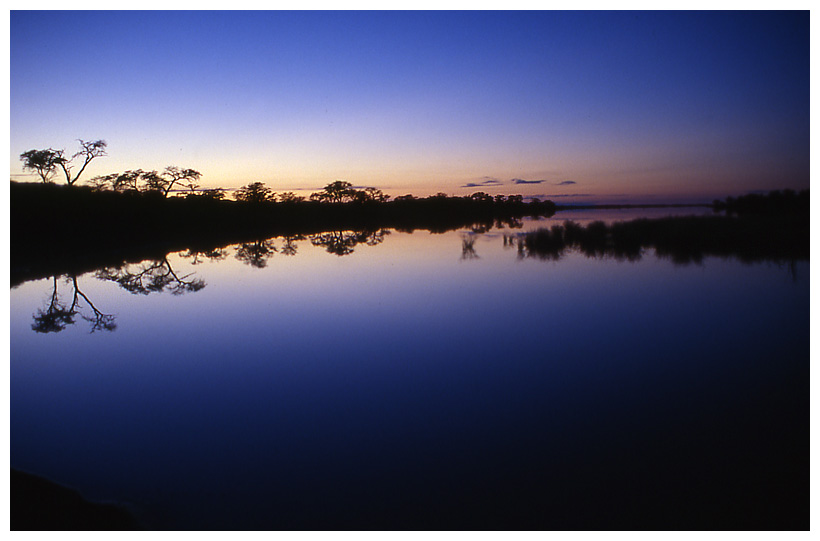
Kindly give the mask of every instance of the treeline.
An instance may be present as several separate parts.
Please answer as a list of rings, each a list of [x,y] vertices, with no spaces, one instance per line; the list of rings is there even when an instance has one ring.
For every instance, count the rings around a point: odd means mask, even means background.
[[[517,245],[520,257],[559,260],[572,250],[590,257],[606,257],[635,261],[641,258],[645,249],[653,249],[657,256],[667,258],[679,264],[699,263],[707,256],[735,257],[744,262],[769,261],[785,263],[809,259],[810,239],[809,214],[780,216],[751,215],[742,217],[716,216],[675,217],[655,219],[640,219],[627,222],[617,222],[610,225],[597,221],[584,226],[570,221],[552,227],[505,238],[505,243]]]
[[[211,247],[275,236],[319,233],[331,230],[373,230],[391,228],[403,231],[424,230],[439,232],[482,224],[515,223],[525,216],[551,216],[555,206],[549,201],[524,202],[520,196],[491,197],[481,193],[466,197],[452,197],[441,194],[423,198],[407,196],[389,200],[370,189],[362,199],[352,187],[333,183],[311,200],[296,198],[250,197],[237,201],[208,196],[166,197],[160,190],[99,190],[92,187],[12,182],[10,188],[12,270],[46,265],[51,261],[73,261],[80,265],[89,258],[116,257],[128,254],[146,254],[164,250],[180,250],[195,247]]]
[[[745,215],[751,214],[808,215],[810,208],[809,190],[804,190],[797,192],[790,190],[772,191],[767,194],[750,194],[737,197],[728,197],[725,201],[715,200],[712,207],[717,211],[724,211],[730,214]]]

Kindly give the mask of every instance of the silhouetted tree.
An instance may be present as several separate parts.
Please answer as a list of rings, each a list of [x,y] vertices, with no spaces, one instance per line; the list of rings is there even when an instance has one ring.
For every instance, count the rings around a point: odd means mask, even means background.
[[[94,177],[87,182],[97,190],[103,190],[109,187],[115,191],[121,192],[130,191],[145,191],[161,193],[166,198],[175,185],[184,186],[193,192],[199,185],[195,182],[202,176],[199,172],[192,169],[183,169],[173,166],[168,166],[162,174],[154,170],[150,171],[143,171],[142,169],[128,170],[122,173],[115,173]]]
[[[205,282],[198,278],[188,279],[191,275],[177,276],[166,256],[154,261],[143,263],[135,270],[131,270],[129,265],[113,268],[104,268],[96,272],[98,279],[113,281],[119,284],[122,288],[131,293],[146,295],[157,292],[168,291],[175,295],[198,291],[205,287]]]
[[[268,188],[263,182],[254,182],[236,190],[234,196],[236,200],[251,203],[261,203],[274,200],[275,196],[270,188]]]
[[[114,173],[101,177],[95,177],[93,180],[97,183],[101,183],[105,182],[109,183],[112,189],[119,192],[130,191],[139,191],[139,181],[145,172],[140,169],[136,170],[129,170],[122,173]]]
[[[95,191],[103,191],[109,189],[111,186],[111,181],[116,175],[105,175],[103,176],[96,176],[86,181],[89,186]]]
[[[212,188],[200,190],[198,194],[188,194],[187,198],[193,195],[201,198],[213,200],[220,200],[224,199],[225,195],[225,190],[222,188]]]
[[[200,257],[212,261],[221,261],[227,257],[227,251],[223,248],[213,248],[215,249],[201,250],[190,249],[185,253],[180,256],[184,258],[192,258],[191,264],[194,265],[201,263]]]
[[[380,190],[373,187],[367,187],[362,190],[354,190],[353,200],[360,203],[371,202],[386,202],[389,198]]]
[[[62,160],[62,156],[58,151],[51,149],[45,149],[39,150],[34,149],[21,153],[20,158],[23,162],[23,170],[29,170],[37,173],[40,177],[43,183],[48,183],[52,181],[52,177],[60,160]]]
[[[72,186],[79,178],[89,163],[95,158],[105,156],[107,144],[104,140],[86,141],[80,139],[79,142],[82,148],[70,158],[66,158],[64,150],[60,149],[29,150],[21,154],[20,157],[24,164],[22,169],[36,172],[41,178],[44,183],[50,182],[52,176],[58,167],[63,171],[68,186]],[[82,164],[76,174],[72,175],[73,166],[72,161],[77,158],[81,158]]]
[[[325,248],[327,252],[340,256],[348,255],[354,251],[353,249],[358,243],[355,232],[332,231],[310,236],[311,243],[316,246],[321,246]]]
[[[295,235],[293,236],[288,236],[284,237],[284,244],[281,249],[281,255],[292,256],[297,254],[297,246],[294,241],[300,240],[304,240],[306,238],[301,235]]]
[[[154,191],[162,193],[167,196],[167,190],[170,182],[155,171],[144,172],[140,171],[138,178],[141,178],[147,191]],[[135,189],[137,188],[136,182],[134,185]]]
[[[298,203],[303,201],[306,199],[302,196],[298,196],[293,192],[285,192],[279,195],[279,202],[288,204],[293,203]]]
[[[236,249],[236,259],[256,268],[262,268],[266,267],[268,259],[277,251],[272,240],[259,240],[249,243],[242,243]]]
[[[385,235],[389,234],[389,231],[383,229],[375,231],[370,230],[360,231],[332,231],[310,236],[311,243],[316,246],[321,246],[325,248],[327,252],[340,256],[348,255],[353,252],[356,245],[363,243],[369,246],[374,246],[383,242]]]
[[[66,326],[74,323],[74,316],[79,314],[81,318],[91,323],[91,333],[99,330],[112,331],[116,329],[115,316],[101,312],[79,288],[77,282],[76,275],[70,275],[67,279],[73,286],[72,302],[68,307],[59,301],[57,290],[57,277],[53,276],[53,288],[48,308],[39,311],[34,316],[33,330],[40,333],[59,332],[64,330]],[[84,314],[80,312],[79,298],[82,298],[91,310],[92,314]]]
[[[390,231],[385,229],[378,229],[380,230],[368,231],[363,231],[358,234],[359,242],[363,242],[369,246],[375,246],[383,242],[385,236],[390,234]]]
[[[309,199],[322,202],[337,203],[351,201],[355,195],[355,191],[352,187],[352,183],[345,181],[337,180],[325,186],[322,192],[312,193]]]
[[[201,173],[195,170],[189,168],[187,169],[174,166],[167,166],[162,175],[167,181],[167,185],[164,190],[164,194],[166,197],[175,184],[178,184],[187,188],[192,192],[198,188],[198,181],[201,177]]]
[[[59,302],[57,290],[57,276],[53,276],[53,288],[48,307],[44,310],[40,310],[33,316],[34,322],[31,328],[36,332],[40,333],[61,332],[67,325],[74,324],[73,320],[75,313]]]
[[[104,140],[90,141],[79,140],[82,149],[73,155],[71,159],[61,159],[59,164],[65,175],[67,184],[72,185],[77,181],[87,166],[93,159],[107,155],[106,150],[107,144]],[[71,161],[78,157],[82,159],[82,164],[76,175],[72,176],[71,171],[72,168]],[[58,151],[62,154],[63,151]]]
[[[372,202],[386,202],[389,198],[379,189],[372,187],[367,187],[360,190],[353,188],[351,183],[345,181],[337,180],[325,186],[322,192],[318,192],[311,194],[310,199],[314,201],[333,203],[340,203],[355,202],[359,203]]]
[[[139,178],[141,178],[147,190],[157,191],[167,197],[170,191],[177,185],[188,188],[192,193],[198,186],[197,180],[201,177],[201,173],[192,169],[186,169],[173,166],[167,166],[161,175],[155,171],[145,172],[140,172]]]

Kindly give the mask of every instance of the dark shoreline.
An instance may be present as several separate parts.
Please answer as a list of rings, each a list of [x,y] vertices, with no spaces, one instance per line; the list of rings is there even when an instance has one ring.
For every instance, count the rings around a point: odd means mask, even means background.
[[[136,518],[125,506],[111,503],[99,503],[87,500],[78,491],[34,474],[11,468],[10,479],[10,530],[15,531],[120,531],[141,529]]]
[[[754,244],[757,236],[764,235],[767,246],[775,247],[781,239],[797,247],[785,253],[808,254],[808,192],[774,192],[768,196],[747,196],[711,204],[557,205],[550,201],[523,202],[519,196],[497,199],[440,196],[360,203],[320,203],[313,201],[290,203],[247,203],[203,198],[165,198],[154,192],[94,192],[90,188],[11,182],[10,286],[14,287],[27,281],[65,274],[78,275],[101,268],[161,258],[171,251],[191,250],[205,252],[234,244],[284,236],[313,235],[330,231],[374,232],[385,229],[410,232],[418,230],[440,233],[461,229],[488,230],[493,227],[519,228],[524,217],[552,217],[558,212],[584,210],[616,210],[664,208],[713,208],[726,213],[709,217],[714,225],[723,220],[720,230],[731,224],[733,236],[725,241],[717,252],[732,253],[734,244]],[[714,243],[707,237],[715,231],[699,227],[686,237],[689,244]],[[738,228],[734,215],[742,217],[748,229]],[[783,252],[775,248],[773,257],[781,257]],[[788,238],[795,232],[797,240]]]
[[[107,266],[115,267],[127,263],[136,263],[150,259],[160,259],[170,252],[188,250],[206,252],[234,244],[290,235],[309,235],[332,231],[377,231],[381,229],[396,229],[400,231],[428,231],[433,234],[462,229],[487,228],[515,221],[518,217],[510,217],[494,219],[478,215],[476,220],[464,219],[453,220],[445,218],[437,223],[428,216],[413,228],[406,223],[396,224],[389,220],[383,221],[349,219],[331,220],[322,225],[255,227],[221,231],[210,231],[208,235],[196,234],[169,234],[165,239],[157,236],[118,240],[109,238],[65,238],[48,240],[32,238],[31,234],[20,235],[20,227],[12,228],[10,272],[10,285],[14,287],[28,281],[64,274],[78,275]],[[586,207],[583,210],[646,208],[674,208],[667,205],[620,206]],[[575,207],[556,207],[557,212],[575,210]],[[705,205],[674,205],[675,208],[703,207]]]

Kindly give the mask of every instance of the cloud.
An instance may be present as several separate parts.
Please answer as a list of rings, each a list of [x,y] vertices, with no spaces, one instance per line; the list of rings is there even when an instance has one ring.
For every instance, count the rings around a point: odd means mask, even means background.
[[[572,185],[577,184],[577,182],[569,180],[565,180],[567,181],[563,181],[556,184],[559,186],[568,185]]]
[[[548,181],[544,180],[526,180],[518,178],[516,178],[511,180],[512,183],[517,185],[528,184],[540,184]]]
[[[485,180],[478,182],[471,182],[466,184],[460,187],[467,188],[478,187],[493,186],[497,186],[503,184],[499,179],[492,177],[485,176],[481,178]]]

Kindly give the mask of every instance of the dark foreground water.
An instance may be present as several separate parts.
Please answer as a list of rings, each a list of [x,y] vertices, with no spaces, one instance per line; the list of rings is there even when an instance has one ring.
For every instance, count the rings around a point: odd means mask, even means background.
[[[555,261],[525,257],[508,237],[523,230],[494,229],[488,232],[332,234],[235,245],[209,254],[171,253],[166,258],[82,275],[27,282],[11,290],[10,374],[11,466],[80,490],[88,499],[125,502],[148,529],[809,529],[809,262],[745,264],[731,258],[707,258],[697,264],[674,263],[647,250],[637,262],[587,256],[571,250]],[[571,216],[577,220],[630,218],[616,213]],[[560,214],[551,220],[524,223],[524,230],[570,218]]]

